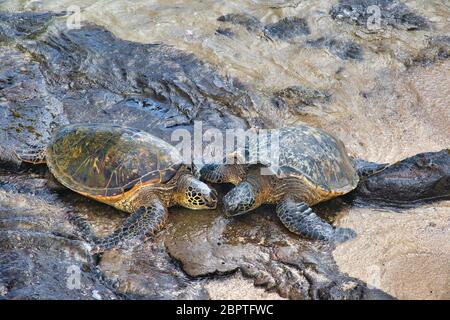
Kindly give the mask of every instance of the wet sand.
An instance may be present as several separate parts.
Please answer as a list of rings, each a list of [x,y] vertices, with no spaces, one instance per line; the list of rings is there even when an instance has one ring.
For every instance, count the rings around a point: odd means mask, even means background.
[[[401,212],[392,212],[384,210],[376,210],[364,208],[351,208],[347,215],[342,218],[339,225],[353,228],[359,234],[355,240],[340,245],[333,254],[341,270],[387,292],[400,299],[450,299],[450,243],[449,239],[450,225],[450,201],[445,201],[435,205],[430,205]]]

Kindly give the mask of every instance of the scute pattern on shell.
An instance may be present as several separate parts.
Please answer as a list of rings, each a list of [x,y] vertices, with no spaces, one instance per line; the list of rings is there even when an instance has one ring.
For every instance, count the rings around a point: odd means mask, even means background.
[[[177,150],[169,144],[143,131],[114,125],[92,124],[84,124],[82,125],[71,125],[60,128],[53,137],[47,149],[47,160],[49,168],[59,181],[67,187],[75,191],[92,196],[114,196],[122,194],[136,186],[144,184],[159,183],[163,184],[172,178],[181,165],[182,160]]]
[[[345,193],[355,188],[359,180],[358,176],[354,168],[342,142],[331,135],[321,130],[307,126],[301,125],[293,128],[282,128],[271,132],[273,133],[262,137],[258,145],[268,145],[267,153],[260,152],[259,157],[261,163],[266,164],[274,163],[271,158],[275,154],[279,154],[278,167],[275,174],[279,177],[305,176],[313,183],[328,191]],[[274,154],[271,148],[271,138],[273,134],[278,134],[279,144],[279,152]]]

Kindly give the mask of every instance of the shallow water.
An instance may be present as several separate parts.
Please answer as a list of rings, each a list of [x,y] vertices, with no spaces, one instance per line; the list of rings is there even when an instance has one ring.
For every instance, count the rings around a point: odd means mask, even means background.
[[[331,93],[331,102],[319,101],[312,105],[278,110],[260,96],[254,97],[257,110],[242,110],[243,116],[248,119],[259,117],[266,126],[285,126],[301,121],[321,127],[339,136],[346,144],[351,153],[371,161],[392,162],[420,152],[435,151],[449,146],[450,108],[445,104],[449,93],[450,64],[446,62],[430,67],[406,70],[405,64],[409,64],[426,49],[431,38],[448,35],[450,28],[450,7],[447,1],[409,1],[405,2],[416,14],[424,16],[432,21],[432,30],[409,31],[382,25],[382,29],[375,33],[344,22],[333,20],[328,13],[334,2],[326,1],[110,1],[82,1],[3,1],[0,7],[16,11],[29,8],[60,11],[75,5],[80,7],[82,20],[104,26],[122,39],[146,43],[162,42],[195,54],[199,58],[214,65],[223,76],[236,79],[263,96],[269,96],[278,90],[298,85]],[[309,26],[310,34],[282,40],[265,36],[261,30],[249,31],[246,26],[217,21],[218,17],[230,13],[253,15],[263,26],[278,21],[284,17],[297,16],[305,19]],[[361,47],[361,59],[343,59],[334,53],[346,54],[346,50],[308,47],[307,42],[321,38],[348,41]],[[226,29],[233,34],[229,36],[216,33],[219,28]]]
[[[417,15],[427,18],[432,28],[421,30],[410,30],[404,25],[386,25],[381,21],[381,30],[373,32],[364,27],[333,19],[329,13],[334,1],[143,1],[130,1],[105,0],[101,1],[21,1],[0,1],[0,10],[20,11],[24,10],[55,11],[67,10],[70,6],[77,5],[81,8],[82,23],[91,22],[105,27],[122,39],[145,43],[161,42],[191,53],[214,66],[222,76],[249,89],[253,105],[236,110],[236,114],[255,126],[278,127],[303,122],[323,128],[341,138],[351,154],[371,161],[394,162],[420,152],[435,151],[450,147],[450,61],[430,43],[435,39],[450,35],[450,3],[446,1],[403,1]],[[449,298],[450,258],[446,245],[450,239],[450,231],[448,202],[442,202],[398,213],[356,207],[341,213],[338,223],[356,230],[359,236],[356,240],[343,244],[333,253],[342,271],[371,283],[399,298]],[[305,18],[310,33],[300,32],[294,36],[279,37],[264,31],[264,27],[290,16]],[[230,13],[248,14],[257,19],[245,25],[218,21],[218,17]],[[291,86],[299,86],[316,92],[285,97],[280,92]],[[272,103],[274,96],[281,100],[277,107]],[[450,43],[443,41],[443,50],[449,50]]]

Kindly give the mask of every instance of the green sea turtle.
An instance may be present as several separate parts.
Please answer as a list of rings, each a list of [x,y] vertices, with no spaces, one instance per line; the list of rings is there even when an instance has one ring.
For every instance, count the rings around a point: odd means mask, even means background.
[[[193,176],[188,168],[182,161],[181,155],[173,146],[146,132],[116,125],[96,124],[77,124],[61,127],[55,132],[44,153],[18,155],[22,160],[34,163],[46,162],[52,174],[64,186],[80,194],[132,214],[110,235],[100,238],[94,236],[86,221],[74,215],[71,220],[84,230],[86,236],[90,236],[96,251],[103,251],[114,247],[127,240],[141,237],[159,230],[165,223],[168,213],[167,208],[177,204],[190,209],[214,209],[217,204],[217,192]]]
[[[316,204],[349,192],[357,186],[359,177],[341,141],[324,131],[303,125],[292,128],[284,128],[271,131],[269,135],[261,136],[257,147],[251,146],[246,148],[236,156],[242,160],[250,154],[257,155],[257,163],[252,165],[244,164],[231,164],[227,165],[211,164],[204,166],[200,171],[202,178],[207,181],[215,183],[228,182],[236,185],[223,199],[224,209],[227,216],[236,216],[252,210],[264,204],[277,204],[276,211],[281,221],[291,232],[314,239],[344,241],[354,236],[353,230],[341,228],[336,229],[316,215],[310,207]],[[277,166],[274,165],[270,147],[265,149],[270,152],[261,152],[263,146],[267,147],[273,141],[271,137],[276,134],[278,138]],[[265,174],[261,174],[261,168],[265,168]]]

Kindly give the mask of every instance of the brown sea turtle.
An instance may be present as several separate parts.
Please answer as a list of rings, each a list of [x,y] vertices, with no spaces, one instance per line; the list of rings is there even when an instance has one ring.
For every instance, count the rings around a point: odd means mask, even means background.
[[[159,230],[165,223],[168,213],[167,208],[177,204],[190,209],[214,209],[217,204],[217,192],[193,176],[187,166],[183,164],[181,155],[173,146],[146,132],[116,125],[98,124],[75,124],[59,128],[54,134],[44,153],[18,155],[22,160],[34,163],[46,162],[52,174],[64,186],[80,194],[132,214],[123,224],[110,235],[101,238],[93,236],[87,222],[76,216],[72,216],[72,221],[82,228],[87,236],[91,236],[97,251],[103,251],[114,247],[127,240],[141,237]]]
[[[341,141],[324,131],[303,125],[295,127],[272,130],[270,134],[262,137],[259,141],[257,149],[253,146],[245,148],[244,153],[238,154],[242,158],[257,154],[257,163],[252,165],[244,164],[235,164],[227,165],[211,164],[204,166],[201,170],[201,177],[210,182],[229,182],[236,185],[223,199],[226,216],[236,216],[250,211],[264,204],[277,204],[276,211],[281,221],[291,232],[314,239],[344,241],[354,236],[353,230],[341,228],[336,229],[316,215],[310,207],[320,202],[325,201],[349,192],[357,186],[359,179],[358,175]],[[274,133],[278,138],[277,166],[273,166],[273,154],[261,151],[261,147],[271,143]],[[261,174],[262,166],[266,169],[265,174]]]

